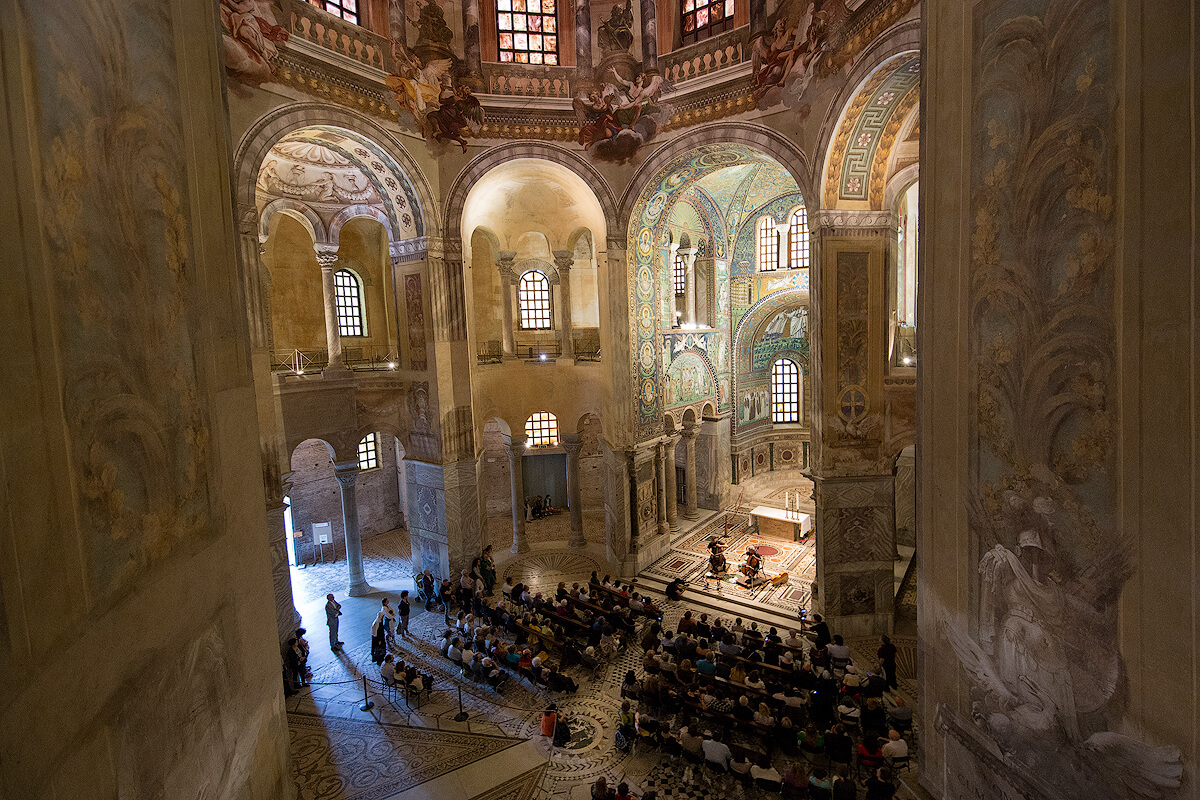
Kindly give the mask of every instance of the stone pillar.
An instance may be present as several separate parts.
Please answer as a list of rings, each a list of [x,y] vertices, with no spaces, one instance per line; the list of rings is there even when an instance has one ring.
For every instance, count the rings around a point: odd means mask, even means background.
[[[655,0],[640,0],[642,42],[642,71],[646,72],[657,71],[657,39],[656,6]]]
[[[280,487],[268,487],[266,515],[268,527],[268,541],[270,554],[277,626],[281,644],[286,641],[300,625],[300,616],[295,608],[291,582],[285,516],[286,507],[281,500],[290,492],[291,483],[285,481]]]
[[[465,75],[459,80],[477,90],[481,90],[483,86],[480,41],[480,0],[463,0],[462,5],[464,44],[464,55]]]
[[[560,280],[560,287],[562,354],[564,358],[574,359],[573,340],[573,327],[570,288],[570,275],[574,260],[573,252],[565,251],[554,251],[554,257]]]
[[[392,41],[393,54],[397,48],[406,47],[407,41],[405,0],[388,0],[388,34]]]
[[[579,468],[579,457],[582,446],[581,436],[577,434],[565,434],[560,437],[560,443],[566,451],[567,457],[567,476],[568,498],[571,531],[568,546],[579,548],[587,547],[587,543],[583,529],[583,512]]]
[[[514,266],[515,252],[507,251],[502,251],[497,254],[497,264],[501,277],[503,324],[502,329],[503,353],[510,356],[515,354],[514,335],[514,304],[513,289],[515,282]]]
[[[525,532],[525,518],[523,476],[523,460],[526,438],[523,434],[505,437],[504,446],[509,459],[513,522],[513,541],[511,552],[515,554],[528,552],[529,548]]]
[[[788,235],[790,228],[790,222],[779,223],[777,222],[775,226],[775,233],[778,241],[779,253],[779,257],[778,261],[780,269],[790,269],[792,266],[790,262],[791,255]]]
[[[693,519],[698,518],[696,472],[696,438],[699,432],[699,426],[694,423],[688,423],[682,428],[682,433],[685,443],[685,508],[683,516],[687,519]]]
[[[666,461],[665,465],[666,483],[666,515],[669,528],[673,533],[679,531],[677,500],[676,455],[676,446],[681,437],[677,436],[668,436],[665,448]]]
[[[678,251],[685,259],[685,298],[684,323],[693,325],[697,324],[697,308],[695,262],[698,251],[694,248],[683,248]]]
[[[336,297],[334,283],[334,272],[339,259],[336,250],[317,249],[317,258],[321,271],[328,354],[328,370],[334,372],[346,370],[342,360],[342,346],[336,308]]]
[[[655,447],[656,492],[657,502],[657,532],[661,535],[669,534],[669,526],[667,516],[667,490],[665,442],[659,441]]]
[[[350,596],[361,596],[367,594],[370,588],[365,580],[362,559],[361,543],[356,496],[356,482],[360,469],[357,461],[335,463],[335,474],[340,487],[348,567]]]
[[[627,556],[636,556],[640,547],[641,510],[638,500],[637,449],[632,447],[625,450],[627,474],[629,479],[630,525]]]
[[[576,68],[577,80],[580,84],[590,84],[593,77],[593,57],[591,39],[590,4],[589,0],[577,0],[575,16]]]
[[[752,37],[763,35],[769,32],[767,21],[768,15],[766,9],[767,5],[766,0],[749,0],[748,5],[750,33]]]

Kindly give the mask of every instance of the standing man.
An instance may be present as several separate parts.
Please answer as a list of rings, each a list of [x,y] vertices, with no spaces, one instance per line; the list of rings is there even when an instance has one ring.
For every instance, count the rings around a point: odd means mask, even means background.
[[[338,640],[339,624],[339,618],[342,613],[341,606],[335,599],[333,594],[329,593],[327,596],[326,612],[327,616],[327,624],[329,628],[329,637],[330,647],[333,652],[337,652],[341,650],[344,643]]]

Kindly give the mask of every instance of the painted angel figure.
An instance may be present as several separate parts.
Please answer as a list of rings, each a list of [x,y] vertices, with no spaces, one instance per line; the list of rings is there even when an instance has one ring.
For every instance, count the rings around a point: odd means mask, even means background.
[[[940,626],[977,689],[974,716],[1000,746],[1039,774],[1066,778],[1057,786],[1072,799],[1160,797],[1166,789],[1178,787],[1182,769],[1177,748],[1155,747],[1096,723],[1111,712],[1124,682],[1124,668],[1116,641],[1115,604],[1121,585],[1129,575],[1122,551],[1116,545],[1069,581],[1063,581],[1053,567],[1052,531],[1031,512],[1018,536],[1019,555],[998,543],[980,559],[980,613],[978,642],[948,620]],[[1034,501],[1047,510],[1055,504],[1046,497]]]
[[[611,86],[605,86],[604,90],[594,89],[585,96],[581,95],[574,98],[573,107],[580,124],[579,142],[586,150],[599,141],[608,139],[621,129],[616,120],[612,100],[616,90]]]
[[[656,74],[648,77],[645,73],[639,73],[632,82],[622,78],[615,68],[611,68],[610,73],[625,90],[624,101],[616,109],[617,121],[624,127],[632,127],[641,116],[658,113],[660,109],[655,105],[658,93],[665,88],[665,78]]]
[[[464,153],[468,150],[463,134],[464,130],[469,130],[475,133],[480,130],[484,119],[484,113],[481,105],[469,87],[464,85],[454,86],[449,74],[442,74],[442,86],[438,96],[438,107],[426,114],[426,120],[433,137],[438,141],[448,140],[456,142],[461,146]]]
[[[395,47],[395,53],[398,73],[387,77],[386,82],[399,106],[412,114],[423,134],[427,136],[426,114],[429,109],[436,106],[441,92],[442,76],[447,75],[452,65],[451,59],[436,59],[423,66],[418,56],[410,54],[402,47]]]
[[[221,0],[219,12],[223,28],[223,56],[226,69],[232,74],[250,83],[258,84],[270,81],[273,75],[271,62],[278,54],[276,43],[285,42],[289,37],[287,31],[277,23],[268,0]]]

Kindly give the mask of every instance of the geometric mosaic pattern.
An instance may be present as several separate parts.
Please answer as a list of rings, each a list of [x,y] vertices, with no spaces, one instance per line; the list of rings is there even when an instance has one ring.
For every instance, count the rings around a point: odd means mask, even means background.
[[[540,785],[545,771],[545,766],[539,766],[497,786],[480,795],[476,795],[472,800],[532,800]]]
[[[380,800],[521,743],[522,739],[410,727],[373,721],[359,721],[288,713],[293,767],[302,798],[353,798],[357,800]]]

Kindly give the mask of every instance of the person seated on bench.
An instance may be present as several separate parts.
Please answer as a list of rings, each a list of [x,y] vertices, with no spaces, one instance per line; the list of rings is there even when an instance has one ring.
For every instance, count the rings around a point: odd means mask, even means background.
[[[752,778],[756,781],[760,780],[777,784],[782,784],[782,776],[771,764],[770,759],[764,755],[760,759],[758,764],[752,766],[750,773]]]
[[[452,641],[450,646],[447,651],[447,658],[453,662],[461,666],[463,659],[462,644],[460,639],[455,637]]]
[[[389,687],[394,687],[396,684],[396,666],[394,662],[394,657],[390,653],[385,656],[384,661],[380,669],[382,682]]]

